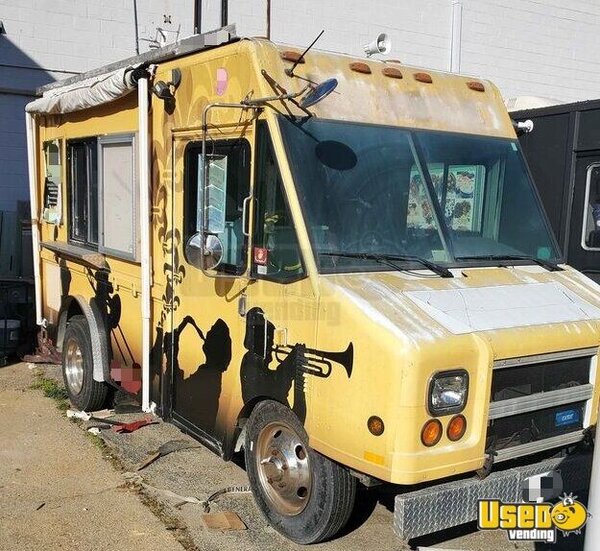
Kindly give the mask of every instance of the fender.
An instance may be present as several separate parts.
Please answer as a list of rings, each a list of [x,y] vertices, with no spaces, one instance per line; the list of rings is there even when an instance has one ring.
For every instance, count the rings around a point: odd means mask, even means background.
[[[93,364],[93,380],[100,382],[110,382],[110,374],[109,370],[110,362],[110,353],[109,340],[105,325],[101,314],[97,306],[93,300],[88,304],[84,298],[79,295],[65,297],[63,301],[58,323],[56,343],[57,349],[62,351],[65,331],[72,307],[76,304],[79,308],[86,319],[90,330]]]

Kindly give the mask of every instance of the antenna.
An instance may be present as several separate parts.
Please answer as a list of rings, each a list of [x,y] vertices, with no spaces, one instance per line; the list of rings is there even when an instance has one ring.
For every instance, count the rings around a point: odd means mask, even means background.
[[[290,69],[286,69],[285,72],[289,77],[294,77],[294,71],[298,64],[301,63],[305,55],[309,51],[325,32],[324,28],[319,34],[294,63]]]

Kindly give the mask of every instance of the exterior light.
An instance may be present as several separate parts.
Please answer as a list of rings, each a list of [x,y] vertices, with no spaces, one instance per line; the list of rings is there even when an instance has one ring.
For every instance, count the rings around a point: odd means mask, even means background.
[[[436,416],[459,413],[465,408],[468,392],[468,373],[464,370],[453,370],[436,373],[430,381],[428,393],[428,410],[431,415]]]
[[[463,415],[457,415],[451,419],[448,425],[446,433],[449,440],[454,442],[457,441],[463,437],[466,431],[467,424],[466,419]]]
[[[425,423],[421,432],[421,440],[424,445],[428,447],[433,446],[438,443],[441,437],[442,433],[442,427],[441,422],[437,419],[431,419]]]
[[[369,430],[372,434],[376,436],[380,436],[384,432],[385,428],[383,420],[377,416],[371,416],[368,420],[367,425]]]

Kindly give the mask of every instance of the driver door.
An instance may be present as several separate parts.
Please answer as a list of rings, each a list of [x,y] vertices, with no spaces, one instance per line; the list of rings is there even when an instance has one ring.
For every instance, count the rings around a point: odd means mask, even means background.
[[[247,267],[248,233],[243,215],[244,201],[250,194],[251,142],[248,130],[242,137],[223,138],[222,134],[208,138],[206,150],[210,192],[205,211],[216,229],[215,234],[222,244],[223,257],[215,272],[219,277],[210,277],[202,272],[187,243],[200,229],[201,196],[203,189],[201,173],[202,159],[202,141],[176,140],[176,167],[175,182],[182,182],[182,187],[174,190],[174,218],[183,232],[176,246],[173,278],[176,295],[173,300],[172,369],[172,420],[220,453],[228,429],[235,420],[228,419],[227,411],[232,394],[239,388],[241,318],[238,312],[238,300],[247,281],[242,277]]]

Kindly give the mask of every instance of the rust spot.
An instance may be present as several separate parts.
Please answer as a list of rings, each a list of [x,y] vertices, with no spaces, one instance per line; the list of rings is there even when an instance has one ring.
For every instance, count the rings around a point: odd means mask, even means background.
[[[422,72],[418,72],[413,75],[415,79],[416,80],[420,82],[427,83],[432,83],[433,81],[431,75],[427,73]]]
[[[349,64],[350,69],[353,71],[364,74],[371,74],[371,69],[369,65],[365,63],[361,62],[353,62]]]
[[[485,87],[482,82],[474,81],[470,81],[466,83],[468,88],[475,91],[481,92],[485,92]]]
[[[398,69],[394,67],[386,67],[382,69],[383,76],[384,75],[391,78],[402,79],[403,77],[402,72]]]
[[[293,51],[287,50],[288,51],[283,51],[279,54],[283,60],[301,64],[305,63],[305,59],[301,57],[301,53]]]

